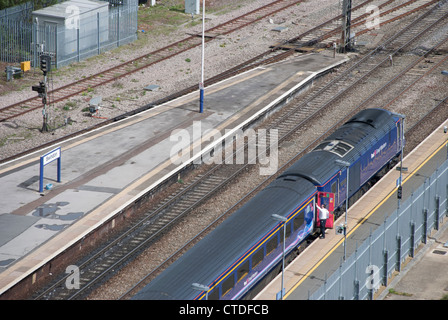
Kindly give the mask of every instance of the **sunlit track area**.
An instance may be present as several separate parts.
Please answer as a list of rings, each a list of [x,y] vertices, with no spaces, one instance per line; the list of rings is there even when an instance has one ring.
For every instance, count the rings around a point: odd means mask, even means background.
[[[317,6],[311,1],[260,1],[208,1],[196,3],[196,13],[187,13],[187,2],[149,1],[138,9],[137,41],[57,70],[49,61],[11,80],[0,82],[0,151],[0,179],[5,195],[0,201],[0,299],[67,300],[125,300],[132,299],[195,300],[217,299],[230,300],[384,299],[385,293],[407,263],[425,250],[428,239],[444,237],[447,201],[444,163],[447,159],[448,0],[326,0]],[[372,288],[365,280],[378,275],[357,273],[357,279],[344,280],[363,246],[374,248],[372,234],[389,229],[389,220],[404,219],[407,206],[423,213],[422,228],[414,218],[410,231],[397,227],[392,247],[383,239],[382,262],[375,262],[379,279]],[[187,21],[166,31],[171,37],[156,32],[164,27],[162,15],[149,23],[144,13],[175,15]],[[329,205],[331,222],[321,240],[320,205]],[[431,200],[420,203],[414,192],[420,187]],[[19,91],[20,81],[28,87]]]

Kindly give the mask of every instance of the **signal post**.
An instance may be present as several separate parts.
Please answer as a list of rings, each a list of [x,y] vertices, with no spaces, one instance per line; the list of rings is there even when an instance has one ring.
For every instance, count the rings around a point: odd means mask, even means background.
[[[47,55],[40,55],[40,68],[43,72],[44,76],[44,80],[39,82],[39,86],[32,86],[32,90],[38,92],[38,96],[42,98],[43,108],[42,115],[43,113],[43,123],[42,127],[41,132],[46,132],[50,131],[48,124],[47,101],[48,103],[47,96],[48,98],[47,91],[48,93],[47,86],[48,88],[47,81],[47,73],[51,71],[51,56]]]

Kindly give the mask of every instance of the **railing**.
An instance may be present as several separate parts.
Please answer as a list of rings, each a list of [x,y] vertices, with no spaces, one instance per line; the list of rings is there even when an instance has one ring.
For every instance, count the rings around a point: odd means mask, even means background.
[[[52,56],[52,64],[58,68],[74,62],[78,62],[111,49],[133,41],[137,39],[137,22],[138,0],[128,0],[125,5],[109,6],[108,10],[99,12],[94,15],[77,15],[67,17],[64,24],[59,24],[40,21],[36,24],[36,19],[17,19],[10,15],[0,19],[0,61],[14,63],[30,60],[33,67],[38,67],[39,56],[43,54]]]
[[[426,243],[429,235],[433,230],[438,230],[444,217],[448,217],[448,159],[430,177],[420,176],[425,179],[424,183],[388,217],[384,221],[383,225],[378,227],[355,251],[346,261],[341,263],[338,269],[330,277],[326,278],[322,286],[309,297],[310,300],[334,300],[343,299],[366,300],[373,299],[374,294],[382,285],[387,287],[387,281],[395,271],[400,271],[402,263],[409,257],[414,257],[416,248],[422,243]]]

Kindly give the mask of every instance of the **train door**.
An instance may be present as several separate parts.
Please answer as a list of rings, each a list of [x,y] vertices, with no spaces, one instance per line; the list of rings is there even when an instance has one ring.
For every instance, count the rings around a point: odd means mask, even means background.
[[[335,197],[335,193],[327,192],[318,192],[317,196],[317,200],[316,202],[319,207],[321,207],[323,203],[324,205],[325,203],[326,207],[329,211],[329,219],[327,219],[326,224],[326,228],[328,228],[332,229],[334,224],[334,215]],[[320,223],[318,217],[318,211],[320,210],[316,210],[316,227],[320,227]]]

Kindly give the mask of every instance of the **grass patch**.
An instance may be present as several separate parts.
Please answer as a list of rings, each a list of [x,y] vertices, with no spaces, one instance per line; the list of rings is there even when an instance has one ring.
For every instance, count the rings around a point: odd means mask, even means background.
[[[396,291],[394,288],[390,288],[392,289],[389,289],[389,293],[392,294],[403,296],[406,296],[409,297],[413,295],[409,293]]]
[[[64,105],[62,109],[66,111],[70,110],[75,108],[77,104],[75,101],[70,101],[68,102]]]

